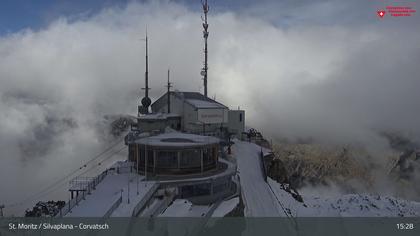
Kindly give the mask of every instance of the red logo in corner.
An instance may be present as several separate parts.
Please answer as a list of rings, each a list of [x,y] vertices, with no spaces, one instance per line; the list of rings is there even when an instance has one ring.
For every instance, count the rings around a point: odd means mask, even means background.
[[[377,10],[377,15],[381,18],[383,18],[385,16],[386,12],[383,10],[379,10],[378,12]]]

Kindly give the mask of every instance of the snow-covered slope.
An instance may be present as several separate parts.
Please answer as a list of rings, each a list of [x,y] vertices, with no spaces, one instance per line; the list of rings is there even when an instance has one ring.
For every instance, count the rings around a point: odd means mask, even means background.
[[[420,203],[396,198],[392,197],[366,194],[349,194],[338,196],[328,198],[310,195],[303,195],[303,203],[296,201],[287,191],[283,190],[280,184],[269,178],[268,182],[271,187],[280,201],[290,214],[295,217],[310,217],[314,216],[325,217],[416,217],[420,216]]]
[[[268,184],[264,181],[260,166],[259,155],[261,147],[252,143],[235,140],[235,145],[233,145],[233,152],[237,161],[242,191],[245,207],[245,216],[285,216],[285,211],[289,216],[300,217],[318,216],[337,217],[416,217],[420,216],[420,203],[396,198],[394,197],[365,194],[349,194],[331,197],[324,197],[313,195],[302,195],[303,199],[303,203],[296,200],[289,192],[285,191],[283,186],[270,178],[268,178]]]

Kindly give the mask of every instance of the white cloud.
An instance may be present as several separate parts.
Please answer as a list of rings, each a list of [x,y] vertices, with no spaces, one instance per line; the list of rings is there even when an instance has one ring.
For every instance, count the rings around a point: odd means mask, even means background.
[[[196,91],[201,88],[202,42],[200,14],[180,4],[168,2],[132,3],[123,8],[108,8],[91,17],[69,21],[64,17],[52,22],[49,26],[38,31],[26,30],[0,37],[0,138],[1,160],[0,173],[9,173],[17,179],[15,184],[26,186],[30,190],[23,193],[3,181],[0,182],[0,189],[6,190],[1,200],[11,200],[18,194],[28,194],[39,187],[39,182],[63,173],[63,159],[68,167],[76,167],[102,145],[94,127],[96,122],[105,114],[135,113],[144,77],[144,32],[147,24],[150,40],[150,76],[153,98],[159,97],[165,91],[166,69],[170,67],[175,89]],[[280,28],[261,18],[226,11],[222,13],[211,12],[209,44],[209,94],[233,108],[239,107],[247,109],[247,122],[272,137],[285,136],[290,138],[310,136],[323,142],[377,144],[382,148],[387,145],[373,130],[398,130],[419,138],[418,116],[419,94],[417,90],[420,86],[418,63],[420,59],[420,33],[403,25],[397,29],[380,27],[373,23],[362,26],[316,25]],[[51,172],[40,173],[29,165],[39,165],[39,159],[31,156],[23,157],[19,143],[33,141],[34,145],[47,145],[38,138],[40,127],[50,127],[49,118],[57,121],[53,137],[48,137],[50,148],[43,157],[43,163]],[[32,180],[24,183],[26,179],[17,177],[22,173],[28,173]],[[70,119],[78,125],[68,129],[65,119]]]

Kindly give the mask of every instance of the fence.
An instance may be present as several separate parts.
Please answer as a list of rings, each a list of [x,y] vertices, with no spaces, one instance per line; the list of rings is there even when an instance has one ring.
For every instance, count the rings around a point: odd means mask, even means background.
[[[263,149],[261,149],[259,157],[260,165],[264,181],[267,182],[267,169],[266,164],[264,158],[264,154],[262,150]]]
[[[136,217],[139,213],[144,207],[149,200],[153,195],[158,188],[159,188],[159,184],[158,183],[154,183],[152,187],[149,190],[139,202],[133,210],[132,215],[134,217]]]
[[[103,217],[106,218],[110,217],[114,210],[119,207],[119,206],[122,202],[122,196],[119,197],[119,198],[111,207],[105,214]]]
[[[118,162],[118,166],[113,168],[116,170],[115,171],[119,174],[126,173],[132,173],[135,169],[135,164],[134,162],[130,162],[126,161],[124,162]]]
[[[77,177],[70,181],[70,190],[81,192],[81,194],[76,194],[75,198],[69,200],[63,208],[61,208],[59,212],[55,217],[61,217],[69,213],[74,206],[78,205],[81,200],[85,199],[86,195],[86,194],[90,194],[91,191],[95,189],[98,184],[105,178],[108,173],[109,170],[107,169],[97,176],[95,177]]]
[[[85,192],[82,192],[82,194],[78,195],[77,194],[75,198],[69,200],[63,208],[61,208],[59,212],[55,217],[61,217],[69,213],[74,206],[78,205],[78,204],[81,200],[85,198]]]

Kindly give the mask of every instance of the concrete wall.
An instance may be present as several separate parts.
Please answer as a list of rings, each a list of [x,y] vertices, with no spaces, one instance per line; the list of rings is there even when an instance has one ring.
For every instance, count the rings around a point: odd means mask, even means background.
[[[170,95],[171,97],[170,105],[171,107],[170,112],[181,116],[181,130],[185,130],[185,126],[184,109],[184,102],[179,98],[172,94]],[[162,102],[153,106],[153,112],[156,113],[167,113],[167,109],[166,96],[165,96],[162,101]],[[190,112],[189,109],[188,112]]]
[[[243,110],[229,110],[228,113],[228,126],[229,132],[233,132],[237,138],[240,138],[241,137],[241,133],[244,131],[245,127],[245,111]]]
[[[158,120],[160,119],[152,120],[138,119],[138,124],[137,124],[139,129],[144,132],[148,132],[156,130],[163,131],[166,127],[170,127],[174,129],[178,129],[178,127],[181,121],[181,118],[177,118],[173,117],[173,118]]]
[[[181,130],[186,132],[197,133],[202,133],[204,129],[205,133],[211,133],[217,135],[220,131],[220,126],[226,127],[228,126],[229,114],[230,110],[223,108],[219,109],[198,109],[186,102],[181,98],[171,93],[171,113],[177,114],[181,116]],[[203,113],[203,112],[216,110],[220,112],[223,117],[223,123],[205,124],[203,129],[203,125],[201,121],[199,121],[199,110]],[[152,112],[158,112],[167,113],[167,104],[163,102],[157,106],[154,107],[157,109]]]

